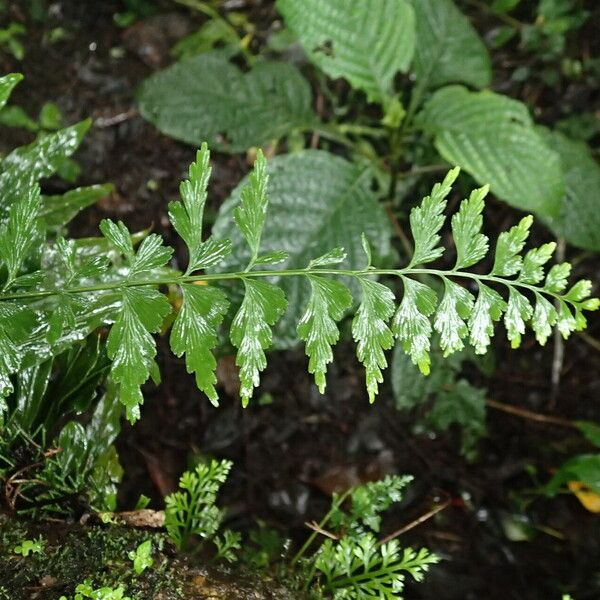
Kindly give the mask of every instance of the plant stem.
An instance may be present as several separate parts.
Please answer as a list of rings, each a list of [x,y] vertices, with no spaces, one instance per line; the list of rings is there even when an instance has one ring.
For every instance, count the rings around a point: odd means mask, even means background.
[[[183,275],[177,274],[170,277],[159,277],[152,279],[131,279],[125,278],[119,281],[86,286],[7,294],[0,294],[0,301],[12,300],[39,299],[58,295],[87,293],[114,290],[130,287],[135,287],[169,285],[178,285],[203,281],[241,280],[265,277],[332,276],[358,277],[373,276],[392,276],[403,277],[415,275],[434,275],[443,279],[452,278],[465,278],[480,282],[487,282],[505,286],[519,287],[534,293],[543,293],[558,300],[568,301],[552,291],[514,280],[504,279],[491,275],[476,274],[466,271],[416,268],[410,266],[399,269],[379,269],[375,268],[354,270],[346,269],[300,269],[278,270],[243,271],[224,273],[210,273],[195,275]]]
[[[353,488],[351,488],[340,495],[332,505],[328,512],[319,523],[318,526],[322,530],[329,520],[353,491]],[[291,566],[294,566],[303,556],[314,541],[319,533],[317,530],[313,530],[313,531],[304,544],[291,560]]]

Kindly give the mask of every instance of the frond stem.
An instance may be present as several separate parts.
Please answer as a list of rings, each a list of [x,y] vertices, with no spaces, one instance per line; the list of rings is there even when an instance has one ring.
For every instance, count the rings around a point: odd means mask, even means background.
[[[414,275],[433,275],[442,279],[453,278],[462,278],[502,285],[508,287],[519,287],[534,293],[542,293],[559,300],[566,300],[561,295],[537,286],[511,279],[507,279],[491,275],[479,274],[466,271],[407,267],[399,269],[379,269],[375,268],[354,270],[342,269],[300,269],[278,270],[243,271],[224,273],[211,273],[192,275],[174,275],[170,277],[159,277],[148,279],[129,279],[86,286],[78,286],[36,291],[18,292],[10,294],[0,294],[0,301],[33,299],[39,299],[57,295],[78,294],[114,290],[130,287],[173,285],[201,282],[235,280],[265,277],[293,277],[314,275],[319,276],[342,276],[354,278],[368,276],[387,276],[404,277]]]

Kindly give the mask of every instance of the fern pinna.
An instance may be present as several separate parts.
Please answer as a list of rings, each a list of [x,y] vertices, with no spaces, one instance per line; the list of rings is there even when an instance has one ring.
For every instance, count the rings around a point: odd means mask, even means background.
[[[369,401],[374,401],[387,362],[385,352],[397,341],[423,373],[429,373],[431,337],[437,332],[445,356],[471,344],[477,353],[487,352],[496,322],[502,319],[513,348],[519,346],[527,323],[543,345],[556,325],[564,337],[587,326],[583,312],[598,309],[599,299],[590,298],[591,281],[580,280],[567,290],[568,263],[557,264],[544,272],[556,246],[552,242],[522,253],[533,220],[529,215],[497,238],[491,271],[481,273],[468,270],[489,255],[489,240],[481,231],[486,186],[470,193],[450,220],[457,255],[452,269],[429,268],[445,251],[439,244],[447,197],[459,171],[455,167],[409,215],[415,251],[408,265],[395,269],[373,266],[369,241],[363,236],[365,267],[354,271],[335,267],[345,259],[344,249],[336,248],[309,261],[304,268],[279,270],[274,266],[286,258],[286,252],[261,253],[260,246],[268,209],[268,167],[260,151],[233,217],[250,250],[245,270],[234,272],[205,271],[218,265],[231,250],[229,240],[203,239],[203,215],[211,169],[209,149],[203,144],[189,170],[189,178],[181,184],[181,199],[169,205],[169,220],[188,248],[188,265],[182,273],[168,267],[173,252],[156,233],[145,236],[139,244],[123,223],[105,220],[99,225],[104,238],[90,245],[60,237],[44,246],[40,271],[27,272],[27,262],[39,243],[39,231],[44,228],[43,203],[38,184],[22,176],[0,234],[0,398],[12,392],[11,375],[30,362],[32,353],[54,352],[102,325],[112,325],[107,340],[107,353],[112,362],[111,374],[130,420],[138,419],[142,397],[139,387],[157,371],[155,335],[173,308],[163,286],[178,287],[182,298],[169,338],[175,355],[185,357],[188,372],[193,373],[199,388],[217,405],[214,349],[218,342],[218,331],[228,312],[230,300],[219,283],[236,280],[245,291],[231,324],[229,337],[237,352],[243,406],[247,405],[266,365],[265,352],[272,342],[272,327],[286,310],[286,297],[272,278],[300,277],[308,280],[312,293],[297,327],[298,338],[304,342],[310,370],[321,392],[325,389],[326,370],[333,358],[332,347],[339,339],[338,323],[352,308],[355,300],[346,283],[356,280],[362,293],[351,325],[359,360],[365,368]],[[402,292],[399,307],[390,286],[399,281]],[[430,284],[433,277],[442,282],[441,298]],[[463,284],[476,283],[476,294]]]

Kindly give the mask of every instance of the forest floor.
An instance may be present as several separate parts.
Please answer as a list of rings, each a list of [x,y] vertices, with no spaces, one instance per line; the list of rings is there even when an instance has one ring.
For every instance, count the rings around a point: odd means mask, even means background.
[[[117,443],[125,474],[118,501],[125,510],[131,508],[141,493],[151,497],[151,507],[162,508],[162,497],[174,489],[191,456],[212,455],[233,460],[235,467],[223,495],[231,527],[248,528],[258,519],[299,539],[307,532],[304,523],[324,515],[332,491],[391,472],[414,474],[415,482],[401,506],[386,520],[386,532],[405,526],[428,512],[435,503],[446,503],[446,509],[402,535],[402,543],[427,546],[444,559],[411,597],[441,600],[538,600],[556,598],[556,589],[569,590],[577,600],[600,598],[600,520],[570,495],[549,499],[533,493],[537,479],[545,482],[564,457],[587,448],[572,429],[488,407],[487,435],[479,444],[477,458],[470,463],[459,455],[458,433],[414,432],[415,414],[396,411],[389,382],[374,407],[369,405],[350,344],[339,344],[325,397],[318,394],[306,370],[306,360],[301,350],[272,354],[259,392],[263,401],[244,411],[240,408],[231,356],[219,359],[220,408],[213,408],[195,387],[182,362],[166,352],[167,340],[160,341],[163,382],[160,387],[147,386],[141,421],[125,428]],[[91,116],[95,122],[76,157],[82,173],[77,185],[112,182],[116,192],[77,218],[70,227],[73,237],[95,234],[100,218],[121,218],[133,229],[153,228],[174,243],[166,218],[166,204],[177,196],[177,187],[194,155],[194,149],[164,136],[137,115],[134,98],[137,86],[150,73],[170,63],[169,46],[203,21],[165,2],[165,11],[122,30],[112,20],[120,6],[119,1],[86,2],[72,1],[54,2],[55,11],[43,22],[29,22],[23,62],[0,54],[0,71],[22,71],[26,78],[14,94],[14,101],[35,115],[45,101],[56,101],[69,123]],[[568,420],[600,419],[600,353],[576,336],[567,344],[559,391],[554,396],[550,380],[553,352],[552,343],[541,349],[530,340],[519,350],[511,352],[506,341],[497,341],[496,368],[489,378],[476,372],[467,374],[488,389],[488,397],[494,402]],[[212,215],[249,168],[244,156],[214,155],[211,202]],[[2,128],[2,150],[30,141],[31,135],[20,130]],[[270,3],[256,3],[252,19],[267,28],[273,15]],[[41,42],[51,29],[60,26],[69,36],[52,46]],[[584,261],[587,276],[598,281],[600,262],[589,258]],[[588,333],[600,340],[600,321],[593,318]],[[45,187],[55,193],[68,187],[54,178]],[[516,541],[515,531],[525,524],[526,540]]]

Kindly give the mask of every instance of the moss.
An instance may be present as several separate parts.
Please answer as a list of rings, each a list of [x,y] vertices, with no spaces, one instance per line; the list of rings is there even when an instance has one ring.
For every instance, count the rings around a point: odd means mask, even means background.
[[[112,587],[123,586],[128,596],[135,600],[295,600],[299,598],[269,577],[260,577],[234,569],[215,569],[177,556],[175,549],[163,533],[113,525],[97,525],[87,526],[59,523],[37,523],[10,519],[0,514],[0,600],[55,600],[63,595],[71,598],[77,585],[88,578],[94,588],[105,586]],[[153,565],[137,576],[127,554],[149,538],[153,542]],[[32,539],[41,535],[46,540],[44,553],[23,557],[14,553],[14,547],[25,539]]]
[[[85,527],[36,523],[27,524],[0,516],[0,582],[0,599],[6,598],[11,600],[28,599],[34,595],[41,600],[55,599],[61,595],[71,596],[79,583],[88,578],[94,587],[122,585],[133,600],[145,600],[159,596],[163,600],[170,600],[182,597],[183,587],[164,535],[142,530],[113,526],[95,526]],[[153,541],[153,565],[138,576],[134,571],[127,554],[149,538]],[[44,553],[22,557],[14,553],[14,547],[24,539],[29,539],[42,535],[47,542]]]

